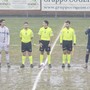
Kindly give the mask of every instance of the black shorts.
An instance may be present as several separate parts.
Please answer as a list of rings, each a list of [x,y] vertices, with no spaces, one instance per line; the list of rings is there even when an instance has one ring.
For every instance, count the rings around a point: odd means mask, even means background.
[[[62,43],[63,52],[65,50],[72,51],[72,41],[63,41],[63,45]]]
[[[22,52],[29,51],[27,52],[32,52],[32,46],[31,42],[27,43],[23,43],[22,41],[21,46],[21,50]]]
[[[51,47],[48,46],[50,41],[46,41],[42,40],[39,42],[42,43],[42,47],[39,48],[40,51],[44,51],[44,49],[47,53],[48,52],[51,50]]]
[[[90,53],[90,45],[87,45],[87,52]]]

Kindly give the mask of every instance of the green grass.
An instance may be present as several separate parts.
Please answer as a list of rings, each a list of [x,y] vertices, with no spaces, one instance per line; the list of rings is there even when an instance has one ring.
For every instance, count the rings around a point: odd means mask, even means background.
[[[11,41],[10,48],[10,59],[13,64],[20,64],[21,62],[21,57],[20,44],[19,33],[20,31],[23,27],[23,23],[26,21],[28,21],[30,25],[30,27],[33,31],[34,32],[34,36],[33,43],[39,44],[38,43],[39,37],[37,33],[38,33],[39,29],[42,25],[43,20],[48,20],[50,24],[48,25],[53,29],[54,35],[52,42],[53,43],[59,32],[65,20],[70,20],[71,22],[71,27],[75,28],[75,30],[77,37],[77,46],[75,52],[74,59],[79,60],[81,60],[81,58],[83,59],[85,54],[85,47],[78,47],[78,45],[86,45],[87,37],[86,38],[84,31],[85,33],[85,30],[89,27],[90,23],[90,19],[88,18],[89,19],[83,18],[27,18],[29,19],[23,18],[4,18],[6,19],[6,23],[8,27],[10,30]],[[52,63],[57,65],[57,63],[61,62],[61,57],[62,51],[61,47],[57,46],[56,46],[53,51],[52,56]],[[34,63],[38,64],[39,62],[39,47],[37,46],[33,46],[33,55]],[[59,39],[57,43],[58,45],[59,43]],[[83,64],[83,60],[81,61]],[[77,60],[76,62],[78,62]]]

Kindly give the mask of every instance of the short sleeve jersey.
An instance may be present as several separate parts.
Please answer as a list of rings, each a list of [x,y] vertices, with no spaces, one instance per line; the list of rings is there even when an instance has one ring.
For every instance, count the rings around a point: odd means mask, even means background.
[[[20,31],[20,35],[21,41],[22,42],[26,43],[31,42],[32,36],[33,38],[33,34],[32,30],[28,28],[27,30],[23,29]]]
[[[45,29],[44,27],[41,27],[38,33],[41,37],[41,40],[50,41],[51,37],[53,36],[53,32],[51,28],[49,27]]]

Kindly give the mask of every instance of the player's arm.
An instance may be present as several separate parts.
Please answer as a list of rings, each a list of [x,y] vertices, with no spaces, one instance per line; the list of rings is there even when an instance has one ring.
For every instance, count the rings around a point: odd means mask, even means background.
[[[52,38],[51,36],[48,46],[51,47],[52,39]]]
[[[73,32],[73,44],[76,45],[76,35],[74,29]]]
[[[52,30],[51,28],[50,35],[50,41],[48,46],[51,46],[52,38],[54,35]]]
[[[31,32],[31,41],[33,39],[34,35],[32,31]]]
[[[60,43],[62,46],[63,38],[63,30],[61,30],[60,35]]]
[[[63,41],[63,35],[64,31],[63,33],[65,26],[66,28],[66,23],[64,23],[60,33],[60,45],[62,45]]]
[[[7,44],[10,45],[10,33],[8,28],[7,35],[7,41],[8,39]]]
[[[42,46],[41,40],[42,30],[40,29],[38,33],[39,37],[39,45]]]
[[[39,46],[42,47],[41,36],[40,34],[39,39]]]
[[[85,32],[86,36],[87,35],[90,29],[89,27]]]
[[[20,30],[20,34],[19,37],[20,35],[20,40],[22,40],[22,32]]]

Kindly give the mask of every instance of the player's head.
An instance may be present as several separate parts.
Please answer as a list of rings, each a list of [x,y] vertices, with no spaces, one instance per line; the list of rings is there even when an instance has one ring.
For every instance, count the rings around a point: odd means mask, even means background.
[[[29,27],[28,22],[24,22],[24,28],[27,29]]]
[[[0,26],[5,26],[5,19],[1,19],[0,22]]]
[[[68,28],[70,27],[70,21],[66,20],[68,21],[65,21],[65,27]]]
[[[46,20],[44,20],[43,25],[43,27],[47,28],[49,24],[50,23]]]

